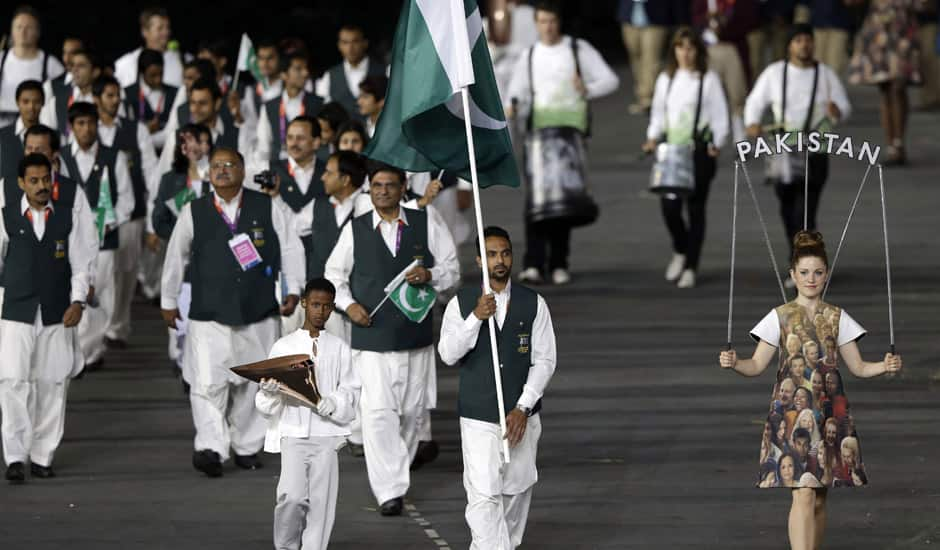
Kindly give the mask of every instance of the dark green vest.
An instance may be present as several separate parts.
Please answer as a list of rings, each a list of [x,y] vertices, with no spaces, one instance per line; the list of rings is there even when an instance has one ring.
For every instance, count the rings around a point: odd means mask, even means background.
[[[70,175],[84,190],[93,214],[96,211],[100,189],[100,181],[103,170],[107,170],[112,205],[116,205],[118,198],[118,191],[115,168],[117,153],[116,149],[99,144],[97,157],[93,168],[86,181],[82,181],[80,172],[77,163],[71,153],[71,147],[63,148],[60,152],[60,159],[67,168]],[[100,245],[100,250],[117,250],[119,242],[118,227],[105,235],[104,242]]]
[[[161,179],[154,205],[151,221],[155,232],[159,237],[168,241],[178,218],[165,203],[186,187],[187,175],[174,172],[167,172]],[[209,181],[203,180],[195,184],[201,186],[201,196],[209,195],[211,188]]]
[[[70,127],[68,121],[68,114],[69,100],[73,92],[73,84],[65,84],[64,79],[58,83],[53,82],[51,85],[54,101],[58,127],[57,130],[66,137],[70,134]],[[67,139],[62,141],[67,143]]]
[[[251,238],[263,261],[247,271],[242,270],[227,243],[233,236],[214,204],[214,194],[204,195],[190,203],[193,221],[193,241],[189,267],[192,284],[192,302],[189,318],[201,321],[213,321],[230,326],[242,326],[255,323],[278,313],[278,305],[275,299],[275,285],[280,269],[280,255],[279,238],[272,223],[271,200],[267,195],[245,189],[243,193],[243,201],[236,229],[236,233],[245,233]]]
[[[277,97],[264,103],[264,107],[269,125],[271,129],[272,139],[270,150],[270,161],[276,161],[281,159],[282,145],[280,137],[280,104],[283,97]],[[315,117],[323,104],[323,98],[312,93],[304,92],[303,100],[304,112],[307,116]],[[286,132],[286,126],[290,121],[289,119],[284,121]],[[286,150],[284,154],[286,156]]]
[[[393,257],[378,230],[372,226],[372,211],[355,218],[351,223],[354,240],[354,264],[350,277],[350,287],[354,300],[370,312],[385,298],[384,287],[416,258],[421,258],[424,266],[430,269],[435,263],[428,245],[428,222],[426,212],[402,208],[409,224],[402,226],[399,253]],[[380,352],[407,350],[432,345],[432,314],[428,315],[422,323],[415,323],[406,318],[391,301],[386,301],[374,316],[370,328],[353,325],[351,347],[355,349]]]
[[[359,112],[359,110],[356,97],[350,89],[344,71],[344,63],[341,62],[329,69],[330,81],[329,95],[331,101],[340,103],[344,107],[351,118],[364,123],[366,119]],[[367,76],[384,75],[385,71],[384,65],[378,62],[373,58],[369,57],[369,67],[367,71]]]
[[[131,219],[139,219],[145,217],[147,212],[147,186],[142,167],[142,154],[139,146],[137,134],[137,121],[121,118],[117,120],[118,126],[112,147],[125,153],[127,158],[129,171],[131,176],[135,205],[131,215]]]
[[[337,224],[333,205],[326,196],[315,200],[313,210],[312,232],[310,236],[303,238],[307,263],[307,280],[324,276],[326,262],[335,246],[343,227],[351,221],[352,213],[341,225]]]
[[[15,123],[0,129],[0,175],[4,180],[4,191],[6,200],[5,204],[11,204],[14,195],[17,202],[21,193],[17,183],[18,175],[18,165],[24,154],[24,145],[22,140],[15,134]]]
[[[306,193],[301,193],[300,189],[289,172],[287,160],[269,161],[269,169],[279,175],[281,184],[279,190],[281,198],[291,209],[295,213],[299,213],[312,199],[327,197],[323,183],[321,178],[325,169],[325,163],[316,158],[314,170]]]
[[[223,122],[223,134],[212,144],[215,146],[223,146],[238,150],[239,128],[235,125],[234,118],[227,106],[224,100],[218,116]],[[177,108],[178,122],[178,128],[190,122],[191,116],[188,100]],[[210,131],[215,129],[210,127]]]
[[[145,97],[142,102],[140,96],[140,84],[138,82],[124,88],[124,97],[125,111],[130,119],[142,122],[146,125],[156,114]],[[178,88],[174,86],[163,84],[163,88],[164,95],[162,109],[158,116],[159,124],[159,128],[162,129],[166,126],[171,112],[171,108],[174,103]],[[143,112],[141,112],[141,106],[143,106]]]
[[[522,393],[531,365],[531,336],[538,305],[538,296],[535,291],[516,283],[512,283],[509,306],[502,328],[497,327],[497,343],[501,368],[501,376],[504,406],[507,413],[513,409]],[[458,416],[494,423],[499,422],[495,382],[492,362],[488,323],[484,322],[480,328],[476,344],[460,361],[458,400]],[[481,293],[481,286],[464,286],[457,294],[461,315],[465,320],[475,308]],[[541,399],[533,408],[533,413],[541,410]]]
[[[72,211],[77,187],[73,182],[59,182],[59,198],[53,202],[54,213],[48,218],[42,241],[37,239],[31,223],[20,209],[21,200],[8,204],[3,210],[4,221],[9,240],[2,280],[5,290],[1,318],[8,320],[32,324],[36,317],[36,307],[40,308],[43,326],[61,323],[63,315],[70,303],[71,283],[71,269],[69,261],[69,235],[72,229]]]

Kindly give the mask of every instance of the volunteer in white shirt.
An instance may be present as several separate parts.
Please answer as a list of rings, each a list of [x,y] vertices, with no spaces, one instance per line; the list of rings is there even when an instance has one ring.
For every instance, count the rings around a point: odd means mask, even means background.
[[[65,69],[59,60],[39,48],[40,26],[38,12],[29,6],[19,6],[13,13],[11,21],[11,42],[12,46],[0,52],[0,127],[12,124],[16,117],[15,93],[19,84],[26,80],[37,80],[41,82],[55,78],[64,73]]]
[[[171,25],[168,13],[164,8],[148,8],[141,11],[139,18],[141,35],[144,41],[144,47],[162,52],[164,56],[164,82],[172,86],[181,87],[183,83],[183,65],[179,52],[170,48]],[[119,58],[115,63],[115,76],[124,88],[130,86],[138,80],[138,56],[143,48],[138,48]]]

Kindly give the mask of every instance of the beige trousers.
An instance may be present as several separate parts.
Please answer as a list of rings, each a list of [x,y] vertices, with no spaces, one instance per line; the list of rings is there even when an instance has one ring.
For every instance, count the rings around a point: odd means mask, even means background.
[[[847,66],[849,57],[848,50],[849,35],[847,31],[834,28],[820,28],[814,30],[814,39],[816,58],[820,61],[834,70],[837,75],[842,75]]]
[[[629,56],[630,66],[634,81],[635,102],[644,107],[649,107],[652,103],[655,81],[661,69],[661,65],[668,36],[668,28],[657,26],[636,27],[625,23],[622,27],[622,37]]]
[[[940,66],[938,66],[938,56],[936,52],[936,44],[938,24],[922,24],[919,29],[918,35],[921,46],[921,70],[923,81],[923,85],[920,90],[920,105],[927,106],[940,102]]]

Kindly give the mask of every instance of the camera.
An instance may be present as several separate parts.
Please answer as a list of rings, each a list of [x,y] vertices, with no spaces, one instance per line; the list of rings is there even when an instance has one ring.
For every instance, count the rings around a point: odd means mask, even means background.
[[[275,180],[276,176],[273,171],[269,170],[265,170],[255,175],[253,181],[258,184],[264,189],[275,189]]]

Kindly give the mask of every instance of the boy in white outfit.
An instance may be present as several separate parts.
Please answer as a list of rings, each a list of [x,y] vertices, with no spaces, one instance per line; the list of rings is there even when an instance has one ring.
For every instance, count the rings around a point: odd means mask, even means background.
[[[351,367],[351,349],[339,338],[324,331],[325,324],[334,308],[335,288],[327,279],[318,278],[307,282],[301,302],[305,315],[304,325],[299,329],[279,339],[270,350],[269,358],[300,354],[308,355],[315,362],[315,379],[321,398],[314,410],[281,392],[279,383],[271,379],[262,379],[255,401],[256,407],[269,421],[264,447],[265,452],[281,453],[281,473],[277,488],[274,518],[274,547],[279,550],[311,550],[326,549],[334,521],[338,484],[338,450],[343,447],[350,432],[348,425],[354,418],[360,391],[360,381]]]

